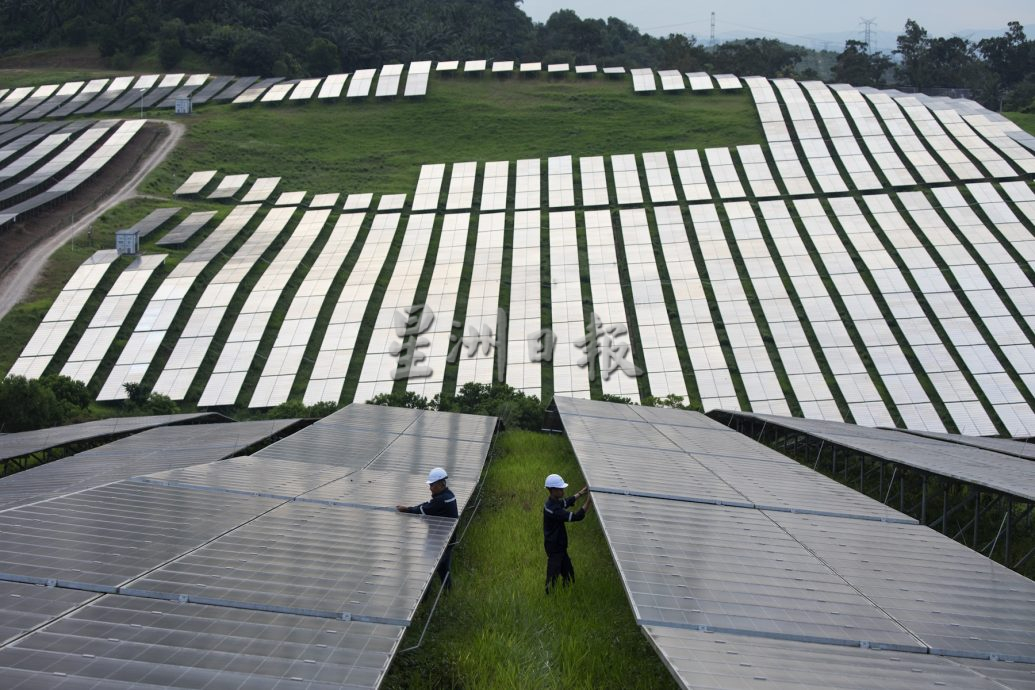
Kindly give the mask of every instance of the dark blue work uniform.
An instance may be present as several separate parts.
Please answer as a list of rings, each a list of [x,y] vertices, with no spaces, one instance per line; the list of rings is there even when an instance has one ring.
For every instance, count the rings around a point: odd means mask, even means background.
[[[561,499],[548,498],[544,506],[543,517],[544,547],[547,555],[546,592],[549,593],[559,575],[562,579],[562,583],[566,585],[575,580],[574,568],[567,553],[567,541],[566,523],[583,520],[586,514],[584,507],[574,512],[566,510],[576,502],[577,498],[573,496]]]
[[[458,512],[456,498],[452,491],[447,487],[441,492],[435,495],[428,501],[419,505],[406,508],[403,512],[456,519],[458,518]],[[449,543],[438,565],[436,571],[448,590],[452,585],[451,579],[446,580],[450,572],[453,545]]]

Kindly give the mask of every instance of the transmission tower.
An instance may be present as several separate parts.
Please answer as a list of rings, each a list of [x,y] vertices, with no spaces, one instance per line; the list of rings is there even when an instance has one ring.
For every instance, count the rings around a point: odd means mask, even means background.
[[[715,13],[713,10],[711,13],[711,22],[710,41],[710,45],[714,47],[715,43]]]
[[[871,38],[872,34],[872,28],[876,23],[876,18],[860,18],[860,22],[864,27],[864,42],[868,52],[872,52]]]

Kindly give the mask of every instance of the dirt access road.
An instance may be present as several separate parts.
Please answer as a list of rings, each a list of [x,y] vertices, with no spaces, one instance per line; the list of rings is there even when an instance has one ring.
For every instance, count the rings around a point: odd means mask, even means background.
[[[10,238],[8,246],[3,247],[3,255],[17,257],[0,275],[0,318],[4,317],[14,306],[24,299],[34,284],[51,254],[75,236],[85,231],[101,216],[111,208],[127,200],[140,196],[137,190],[143,179],[175,149],[187,129],[183,124],[157,120],[150,121],[167,127],[168,133],[158,143],[121,182],[107,198],[92,201],[93,208],[78,220],[64,227],[57,226],[35,232],[25,243],[25,247],[17,247],[17,240]],[[67,216],[65,211],[53,215],[55,219]],[[126,171],[114,171],[116,176],[124,175]],[[107,172],[102,170],[98,176],[104,176]],[[44,222],[39,224],[46,228],[49,224]]]

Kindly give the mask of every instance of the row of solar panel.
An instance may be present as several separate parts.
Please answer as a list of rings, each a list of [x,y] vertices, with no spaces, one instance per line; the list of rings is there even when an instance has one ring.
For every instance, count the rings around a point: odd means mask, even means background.
[[[923,386],[930,385],[956,427],[969,433],[994,433],[1000,426],[1020,436],[1035,424],[1027,401],[1033,376],[1030,338],[1032,287],[1025,273],[1032,260],[1030,232],[991,185],[968,186],[983,213],[999,220],[997,231],[1013,241],[1003,245],[955,189],[938,188],[936,207],[913,192],[899,197],[903,213],[884,194],[863,197],[874,224],[851,199],[831,200],[836,219],[850,241],[841,238],[822,204],[804,199],[794,205],[800,228],[783,201],[764,202],[757,212],[744,203],[723,206],[692,205],[688,225],[678,207],[622,210],[616,229],[608,212],[584,215],[594,310],[609,324],[625,324],[622,307],[640,324],[635,351],[623,336],[615,344],[627,347],[630,361],[642,348],[650,390],[657,395],[689,395],[683,368],[689,366],[704,407],[738,408],[737,378],[754,409],[781,414],[791,409],[775,373],[782,367],[798,405],[812,417],[841,420],[840,397],[857,422],[894,424],[893,409],[909,428],[940,430],[939,400],[929,398]],[[442,376],[471,220],[466,213],[444,216],[437,257],[427,256],[436,223],[435,214],[413,214],[402,235],[402,245],[357,381],[357,401],[391,389],[397,375],[398,313],[415,301],[418,277],[432,259],[435,272],[427,302],[445,328],[428,330],[432,370]],[[366,238],[357,267],[342,289],[304,395],[308,403],[340,399],[367,302],[400,224],[397,214],[378,214]],[[258,407],[286,401],[334,275],[360,234],[363,214],[342,214],[327,250],[295,296],[251,402]],[[239,280],[271,242],[285,232],[292,209],[277,209],[222,271],[228,276],[211,282],[159,379],[161,392],[183,398],[197,374]],[[553,363],[555,392],[588,396],[588,368],[575,344],[586,333],[579,276],[575,212],[556,212],[550,218],[553,330],[559,344]],[[120,377],[146,372],[184,295],[209,256],[244,227],[257,209],[241,206],[168,277],[151,302],[104,389],[104,396],[123,394]],[[272,261],[279,285],[237,321],[243,345],[221,350],[228,370],[208,383],[205,398],[231,405],[240,392],[270,311],[280,298],[285,271],[294,271],[328,218],[325,210],[308,212],[294,232],[304,231]],[[523,359],[512,384],[523,388],[526,374],[540,366],[523,357],[530,334],[498,322],[492,286],[501,277],[505,215],[488,213],[479,218],[474,261],[486,263],[468,297],[465,333],[509,333],[507,360]],[[158,259],[148,259],[128,269],[96,316],[63,371],[89,381]],[[13,372],[33,364],[37,376],[49,362],[114,255],[79,270],[96,273],[89,284],[74,276]],[[512,269],[511,321],[537,326],[539,264]],[[497,365],[495,351],[476,347],[460,360],[471,381],[489,382]],[[689,361],[680,363],[659,266],[667,271]],[[538,253],[539,219],[526,212],[513,219],[528,248]],[[620,230],[634,304],[624,305],[614,230]],[[1035,212],[1035,198],[1022,183],[1002,185],[1023,212]],[[639,383],[623,370],[616,373],[607,391],[637,397]],[[409,376],[411,391],[437,393],[442,378]],[[724,332],[739,374],[732,374],[718,338]],[[754,313],[744,285],[754,292],[762,313]],[[935,260],[947,260],[952,280],[946,281]],[[915,245],[926,233],[935,248],[930,252]],[[776,353],[765,345],[760,328],[768,328]],[[651,229],[657,229],[661,262],[656,255]],[[1009,297],[998,297],[997,286],[1009,286]],[[872,377],[875,372],[886,392],[883,396]],[[907,218],[925,231],[915,235]],[[854,255],[870,270],[859,272]],[[741,254],[743,276],[732,252]]]
[[[106,120],[88,126],[85,122],[68,125],[57,131],[52,125],[5,143],[0,151],[0,162],[9,159],[20,153],[0,170],[0,227],[15,222],[22,217],[69,195],[111,162],[134,138],[147,121],[141,120],[121,122]]]
[[[637,619],[683,687],[769,687],[775,682],[789,687],[902,688],[930,686],[1023,688],[1035,669],[1035,649],[1031,626],[1035,584],[929,528],[697,413],[555,398],[556,408],[594,495],[594,502]]]
[[[189,99],[196,105],[212,102],[229,102],[241,104],[340,98],[344,90],[346,98],[366,98],[373,92],[377,98],[398,96],[405,64],[389,64],[377,69],[361,69],[351,75],[347,73],[333,74],[323,78],[297,79],[244,77],[174,74],[115,77],[0,90],[0,125],[17,121],[34,121],[46,117],[64,117],[74,114],[117,113],[136,108],[173,108],[179,100]],[[434,66],[437,73],[446,73],[459,70],[468,75],[488,71],[496,75],[513,73],[515,69],[524,76],[543,71],[543,63],[504,61],[468,60],[461,65],[459,61],[440,61]],[[426,96],[432,61],[410,62],[402,95],[407,97]],[[705,73],[687,73],[692,90],[712,89],[711,77]],[[717,75],[716,79],[722,89],[741,88],[740,79],[731,75]],[[552,76],[562,75],[573,69],[566,62],[546,65],[545,71]],[[677,79],[683,89],[680,72],[661,72],[664,88],[670,90]],[[598,72],[596,65],[575,65],[574,72],[581,77],[592,76]],[[653,85],[653,73],[649,70],[633,70],[635,89],[641,92],[640,75],[645,72]],[[626,74],[624,67],[604,67],[603,74],[614,77]]]
[[[436,564],[456,524],[453,520],[403,515],[381,509],[398,502],[417,503],[428,496],[423,479],[428,466],[447,456],[451,486],[462,504],[470,498],[495,430],[495,418],[351,406],[250,456],[196,465],[199,460],[223,457],[291,426],[293,421],[206,425],[155,430],[0,481],[0,497],[11,480],[34,473],[50,480],[49,495],[15,496],[16,506],[0,511],[0,619],[0,681],[8,688],[42,677],[75,685],[191,687],[225,685],[273,687],[286,682],[299,687],[377,687],[429,582]],[[162,471],[125,481],[129,473]]]

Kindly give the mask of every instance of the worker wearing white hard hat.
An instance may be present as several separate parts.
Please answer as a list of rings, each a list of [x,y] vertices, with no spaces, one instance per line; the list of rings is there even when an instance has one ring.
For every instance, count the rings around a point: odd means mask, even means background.
[[[400,512],[457,519],[458,511],[456,497],[446,484],[447,471],[440,467],[436,467],[429,472],[427,482],[431,495],[431,500],[416,506],[409,506],[397,505],[396,509]],[[437,567],[437,571],[446,589],[451,589],[452,585],[450,575],[452,544],[449,544]]]
[[[566,523],[583,520],[587,512],[592,503],[590,496],[579,510],[572,512],[567,509],[574,505],[580,497],[588,493],[588,489],[584,487],[570,497],[564,498],[564,490],[568,485],[559,474],[549,474],[545,481],[545,487],[549,492],[549,496],[544,506],[543,516],[544,546],[547,556],[546,585],[546,593],[549,594],[559,576],[565,586],[575,581],[575,574],[573,566],[567,552],[567,541]]]

